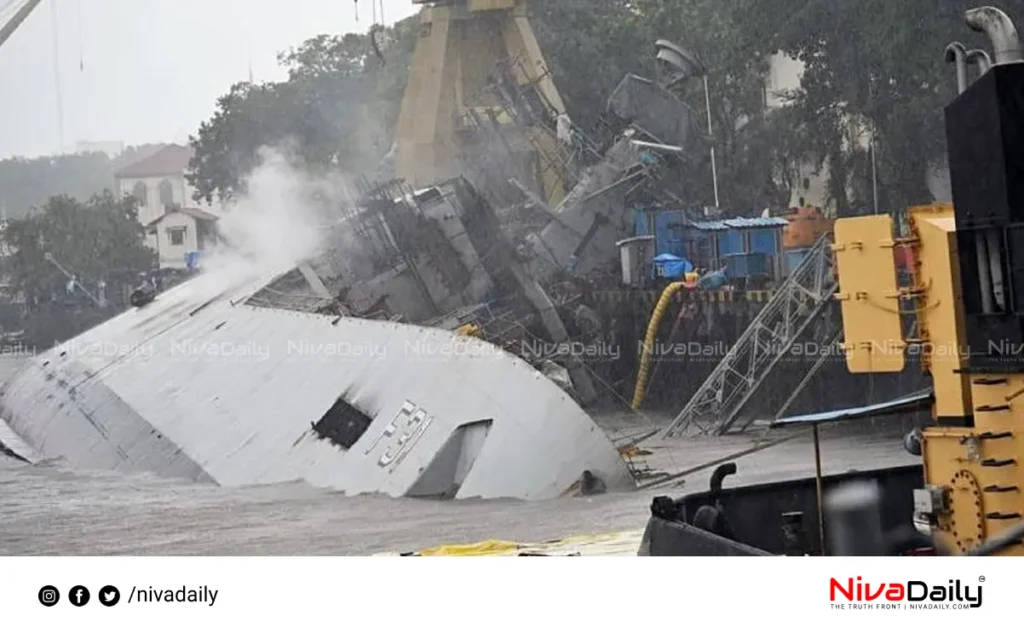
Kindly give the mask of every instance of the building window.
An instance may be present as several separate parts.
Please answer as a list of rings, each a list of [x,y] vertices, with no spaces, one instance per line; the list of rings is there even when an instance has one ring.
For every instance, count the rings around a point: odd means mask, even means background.
[[[175,205],[173,193],[173,187],[169,180],[163,180],[159,185],[159,195],[160,203],[165,207],[172,207]]]
[[[147,188],[144,182],[137,182],[133,187],[131,195],[137,200],[140,206],[146,206],[148,203]]]
[[[185,227],[176,227],[167,229],[170,244],[174,246],[180,246],[184,244],[185,238]]]

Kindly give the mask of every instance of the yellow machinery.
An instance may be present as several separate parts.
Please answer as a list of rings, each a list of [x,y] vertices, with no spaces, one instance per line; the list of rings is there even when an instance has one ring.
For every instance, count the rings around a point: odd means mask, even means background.
[[[1018,261],[1024,227],[1021,174],[1024,107],[1017,96],[1024,83],[1024,60],[1014,26],[1002,11],[989,7],[967,11],[967,25],[990,36],[995,52],[995,66],[982,65],[980,79],[968,86],[963,56],[952,55],[949,61],[957,61],[960,96],[946,108],[947,140],[955,206],[914,207],[909,210],[909,236],[894,241],[889,216],[838,220],[835,234],[848,369],[855,373],[900,371],[904,365],[904,343],[919,345],[923,369],[934,381],[933,425],[920,432],[925,488],[914,492],[916,524],[949,552],[966,552],[1020,524],[1024,510],[1020,457],[1024,452],[1024,273]],[[913,252],[908,286],[898,289],[892,248],[902,241]],[[916,321],[917,334],[904,340],[901,302]],[[1024,546],[1018,540],[1001,555],[1024,555]],[[983,111],[992,111],[991,118],[978,119]]]
[[[1024,231],[1024,210],[1017,202],[1024,193],[1021,176],[1024,106],[1017,95],[1024,84],[1024,58],[1013,24],[1002,11],[989,7],[967,11],[967,25],[990,36],[995,52],[995,66],[982,65],[980,79],[968,86],[962,55],[949,57],[958,63],[960,96],[946,108],[947,142],[955,208],[948,205],[910,208],[908,236],[894,240],[891,218],[882,216],[838,220],[834,231],[848,369],[853,373],[894,372],[904,368],[904,344],[919,345],[923,369],[933,380],[933,425],[921,431],[919,451],[923,458],[925,488],[914,492],[915,523],[949,552],[967,552],[1021,524],[1024,507],[1020,458],[1024,451],[1024,270],[1019,262]],[[909,284],[897,290],[893,247],[905,244],[913,255]],[[913,317],[917,334],[903,338],[902,304]],[[999,554],[1024,556],[1024,545],[1018,540]]]
[[[966,373],[966,343],[956,241],[956,224],[952,206],[928,206],[909,209],[911,235],[905,241],[915,256],[911,285],[897,289],[893,249],[901,242],[892,237],[892,222],[888,215],[837,220],[835,230],[836,260],[842,291],[837,297],[842,305],[847,366],[851,373],[901,372],[905,361],[904,349],[910,344],[921,351],[922,368],[932,376],[934,387],[933,415],[938,425],[927,428],[920,434],[926,489],[915,492],[915,511],[920,524],[949,552],[969,551],[1019,520],[1024,509],[1019,487],[1020,475],[1016,461],[1021,452],[1024,423],[1024,408],[1013,403],[1024,391],[1024,374]],[[899,299],[912,304],[918,332],[916,337],[904,337]],[[1003,551],[1004,555],[1024,555],[1024,547],[1018,545]],[[973,417],[973,427],[964,424]]]
[[[421,25],[397,124],[395,166],[397,175],[418,189],[461,174],[463,158],[489,149],[474,146],[473,130],[482,122],[502,127],[505,148],[510,149],[520,166],[532,175],[540,196],[553,207],[565,196],[566,176],[552,122],[566,111],[553,83],[526,14],[525,0],[452,0],[444,1],[412,0],[424,6],[420,13]],[[537,103],[548,121],[524,125],[522,119],[494,89],[494,70],[506,68],[515,89],[535,94]]]
[[[989,36],[994,54],[992,64],[984,51],[967,52],[961,44],[950,45],[948,60],[956,63],[960,95],[945,108],[946,138],[953,203],[911,207],[898,231],[890,215],[838,219],[834,224],[834,271],[839,277],[835,296],[841,308],[847,369],[854,374],[897,373],[905,369],[908,352],[914,351],[932,384],[931,394],[915,394],[886,403],[778,420],[776,425],[813,424],[817,477],[729,489],[729,495],[720,494],[723,478],[737,471],[735,463],[722,463],[711,477],[710,492],[654,499],[641,554],[662,556],[836,553],[840,555],[913,555],[929,553],[1024,556],[1024,475],[1019,464],[1024,451],[1024,129],[1024,52],[1012,21],[999,9],[984,7],[965,12],[968,26]],[[905,439],[906,450],[922,458],[922,467],[900,466],[823,477],[816,433],[820,423],[909,410],[930,403],[933,422]],[[979,59],[979,78],[969,84],[966,59]],[[825,488],[836,491],[823,503]],[[913,503],[912,527],[906,506]],[[817,519],[805,516],[817,507]],[[825,505],[831,515],[826,530]]]

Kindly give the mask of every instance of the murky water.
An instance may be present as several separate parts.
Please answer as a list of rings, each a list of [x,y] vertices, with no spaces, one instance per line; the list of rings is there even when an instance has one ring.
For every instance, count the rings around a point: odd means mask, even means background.
[[[93,554],[324,555],[363,554],[420,548],[439,543],[473,541],[496,537],[518,540],[539,540],[571,534],[612,531],[642,526],[646,516],[646,495],[610,495],[595,499],[564,499],[552,502],[483,501],[441,502],[366,496],[352,497],[299,484],[291,484],[231,489],[108,473],[73,473],[56,466],[27,466],[4,460],[0,465],[0,554]]]
[[[413,550],[445,543],[472,542],[491,538],[532,541],[643,528],[652,497],[659,494],[677,495],[705,489],[710,469],[688,476],[670,488],[538,502],[506,500],[434,501],[368,496],[354,497],[297,483],[241,488],[224,488],[146,476],[104,472],[73,472],[54,462],[31,466],[0,455],[0,555],[354,555]],[[822,451],[826,473],[915,462],[900,447],[900,424],[886,428],[855,426],[823,432]],[[678,472],[749,448],[764,434],[757,432],[743,436],[645,443],[652,452],[634,465],[662,472]],[[731,486],[814,474],[813,450],[807,435],[737,460],[739,473],[726,481]],[[630,436],[664,423],[664,419],[623,414],[597,416],[612,437]],[[0,361],[0,383],[10,374],[11,365]]]
[[[647,518],[650,501],[655,494],[680,494],[705,488],[710,470],[689,476],[682,487],[539,502],[503,500],[446,502],[366,496],[353,497],[296,483],[244,488],[228,488],[105,472],[71,472],[57,464],[27,465],[0,456],[0,555],[353,555],[418,549],[444,543],[471,542],[491,538],[533,541],[642,528]],[[825,437],[822,450],[828,472],[870,468],[914,461],[900,450],[895,432],[867,435]],[[740,474],[727,481],[736,485],[813,474],[812,447],[802,438],[738,460]],[[707,438],[675,446],[655,446],[649,464],[657,470],[681,470],[751,446],[748,438]]]

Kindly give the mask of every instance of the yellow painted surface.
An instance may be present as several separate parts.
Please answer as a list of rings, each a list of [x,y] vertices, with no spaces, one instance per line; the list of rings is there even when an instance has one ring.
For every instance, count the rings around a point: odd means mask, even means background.
[[[931,535],[951,552],[964,552],[1018,524],[1024,508],[1018,487],[1021,483],[1019,464],[1006,462],[1018,459],[1024,446],[1024,437],[1011,432],[1014,427],[1007,415],[1001,428],[990,428],[988,432],[975,428],[954,428],[932,427],[924,430],[922,443],[924,462],[925,480],[929,485],[945,487],[950,511],[940,514],[938,530]],[[1024,546],[1017,545],[1002,551],[1001,556],[1024,556]],[[1000,394],[989,394],[994,401],[1004,400],[1002,389],[993,389]]]
[[[397,123],[395,167],[398,175],[414,187],[426,187],[461,174],[464,155],[472,156],[479,149],[467,143],[469,110],[493,109],[500,105],[489,86],[491,71],[502,61],[517,59],[520,85],[533,84],[558,114],[564,112],[564,105],[554,85],[526,15],[524,0],[472,0],[468,3],[448,6],[425,6],[421,11],[421,30],[416,45]],[[541,126],[520,131],[509,125],[505,128],[510,146],[521,147],[534,158],[541,195],[549,205],[555,206],[564,198],[567,175],[553,133]],[[498,124],[503,126],[510,121],[508,113],[499,107]]]
[[[971,409],[969,377],[958,372],[963,368],[966,349],[956,244],[955,221],[952,208],[948,206],[911,207],[910,214],[912,229],[918,241],[913,248],[916,261],[913,285],[921,295],[918,305],[917,315],[921,337],[924,341],[922,358],[923,368],[932,375],[936,396],[934,415],[941,417],[958,417],[969,415]]]
[[[881,373],[902,371],[905,365],[904,345],[898,296],[891,217],[885,215],[839,219],[835,224],[835,256],[839,279],[839,290],[836,296],[841,303],[847,366],[850,373]]]
[[[516,4],[516,0],[467,0],[467,6],[470,11],[510,9],[514,8]]]
[[[418,556],[516,556],[531,555],[554,556],[636,556],[643,533],[643,529],[631,531],[572,537],[537,543],[523,543],[499,540],[489,540],[468,544],[452,544],[442,545],[403,554]],[[403,553],[387,552],[377,556],[395,556]]]

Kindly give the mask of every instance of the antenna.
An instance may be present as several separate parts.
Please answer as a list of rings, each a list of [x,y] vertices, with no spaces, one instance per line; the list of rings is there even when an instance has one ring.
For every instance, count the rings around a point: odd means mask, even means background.
[[[59,37],[57,6],[57,2],[51,2],[51,20],[53,67],[57,116],[57,126],[59,145],[59,153],[63,155],[65,146],[64,139],[64,122],[62,88],[60,74]]]

